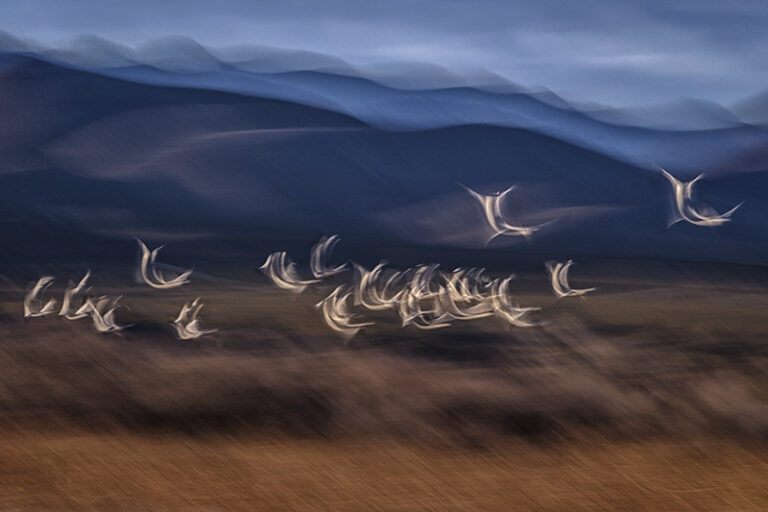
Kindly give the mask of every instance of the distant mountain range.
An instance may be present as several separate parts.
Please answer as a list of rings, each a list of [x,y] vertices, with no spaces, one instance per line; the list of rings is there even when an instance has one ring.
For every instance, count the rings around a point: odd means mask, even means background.
[[[95,39],[80,53],[37,51],[7,39],[0,45],[0,149],[0,230],[7,247],[1,259],[8,261],[78,256],[107,257],[139,235],[152,241],[207,246],[210,253],[251,250],[261,253],[280,249],[277,242],[307,244],[324,233],[340,233],[348,243],[518,253],[669,258],[766,263],[768,201],[768,129],[757,121],[747,125],[741,113],[703,102],[678,103],[665,110],[681,120],[670,124],[659,109],[614,110],[595,107],[576,108],[548,92],[530,92],[503,82],[432,88],[405,88],[390,76],[367,77],[327,57],[262,49],[261,57],[228,62],[185,40],[136,53]],[[669,186],[653,164],[685,177],[699,169],[708,173],[697,189],[705,201],[719,210],[746,201],[728,225],[714,229],[677,224],[667,229]],[[523,223],[548,223],[530,240],[502,238],[483,248],[487,235],[479,209],[459,183],[487,193],[516,184],[505,213]]]

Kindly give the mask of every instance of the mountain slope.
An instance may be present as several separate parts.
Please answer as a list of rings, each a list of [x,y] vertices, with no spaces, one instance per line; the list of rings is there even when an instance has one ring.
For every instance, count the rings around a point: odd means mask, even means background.
[[[154,233],[158,242],[181,233],[193,245],[214,238],[234,252],[254,249],[252,239],[258,238],[258,251],[277,250],[287,238],[307,243],[325,233],[339,232],[350,244],[466,249],[547,255],[589,255],[678,258],[751,262],[765,261],[768,206],[760,199],[768,189],[766,172],[709,177],[696,185],[701,198],[720,211],[747,199],[730,224],[714,230],[679,224],[667,229],[669,184],[658,174],[532,130],[488,125],[463,125],[424,130],[391,131],[373,127],[347,115],[290,102],[223,92],[133,83],[26,58],[0,73],[0,106],[7,115],[2,124],[0,199],[5,219],[24,219],[0,224],[0,234],[23,239],[22,250],[7,258],[24,258],[46,242],[33,233],[52,229],[65,240],[70,231],[73,245],[85,239],[122,245],[140,233]],[[502,236],[483,249],[489,235],[477,203],[461,188],[460,183],[487,194],[517,184],[504,209],[510,220],[524,224],[546,224],[529,242]]]

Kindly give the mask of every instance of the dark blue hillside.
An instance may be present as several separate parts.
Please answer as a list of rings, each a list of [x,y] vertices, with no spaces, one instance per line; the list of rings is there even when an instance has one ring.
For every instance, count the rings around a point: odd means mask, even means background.
[[[87,242],[93,257],[111,258],[138,234],[156,242],[175,241],[220,255],[275,250],[285,243],[302,246],[324,233],[339,233],[354,247],[398,247],[413,250],[481,250],[486,235],[480,210],[458,182],[487,193],[517,184],[505,207],[510,218],[525,224],[552,221],[529,241],[501,237],[483,252],[557,256],[644,257],[756,263],[768,262],[767,225],[768,172],[712,176],[696,185],[700,198],[720,211],[745,200],[731,223],[715,230],[680,224],[667,229],[668,183],[658,174],[527,129],[482,125],[466,125],[424,130],[391,131],[375,128],[342,114],[289,102],[215,91],[139,84],[60,67],[27,57],[18,59],[0,73],[0,192],[0,236],[15,248],[2,256],[7,261],[81,254]]]

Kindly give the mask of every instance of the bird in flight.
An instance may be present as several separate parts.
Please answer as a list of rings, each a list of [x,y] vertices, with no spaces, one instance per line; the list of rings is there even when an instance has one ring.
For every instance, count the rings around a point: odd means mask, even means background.
[[[25,297],[23,305],[24,307],[24,317],[29,318],[40,317],[48,315],[54,312],[57,300],[53,298],[42,304],[42,299],[39,298],[43,293],[53,282],[55,278],[51,276],[42,276],[35,284]]]
[[[65,290],[61,308],[58,315],[69,320],[78,320],[87,317],[87,313],[76,314],[72,311],[74,298],[85,291],[86,284],[91,274],[90,270],[88,270],[82,279],[76,285],[70,281],[68,286]],[[79,309],[82,305],[82,304],[74,309]]]
[[[101,333],[109,333],[121,331],[126,328],[130,327],[133,325],[117,324],[115,318],[115,312],[120,306],[119,302],[121,298],[120,296],[113,298],[106,296],[102,296],[95,301],[90,298],[86,299],[85,303],[75,312],[74,316],[80,318],[84,316],[91,316],[95,330]]]
[[[569,259],[566,263],[558,262],[546,262],[546,267],[550,275],[551,283],[554,293],[559,297],[578,296],[582,297],[588,293],[596,290],[596,288],[576,289],[571,288],[568,282],[568,271],[574,262]]]
[[[675,213],[669,224],[671,226],[676,223],[683,220],[695,225],[709,227],[720,226],[730,221],[731,216],[744,202],[740,203],[724,213],[719,214],[712,208],[707,205],[703,204],[697,207],[693,203],[693,185],[705,175],[701,174],[686,183],[676,178],[662,168],[659,168],[666,179],[670,182],[673,192]]]
[[[190,303],[185,303],[177,316],[173,321],[172,324],[176,331],[178,338],[182,340],[187,340],[196,339],[212,333],[217,332],[217,329],[201,329],[199,322],[198,315],[205,303],[200,302],[200,296]]]
[[[481,194],[463,184],[459,183],[468,193],[480,203],[488,225],[493,232],[489,239],[485,243],[486,246],[498,236],[522,236],[528,238],[544,225],[526,226],[517,226],[509,223],[503,216],[501,205],[508,195],[515,188],[515,184],[502,191],[498,191],[491,195]]]
[[[296,268],[296,264],[288,259],[286,251],[281,251],[270,254],[263,265],[259,269],[278,287],[296,293],[301,293],[311,284],[319,282],[319,279],[309,280],[302,280]]]
[[[336,267],[328,267],[325,262],[333,249],[340,239],[338,235],[333,235],[329,237],[322,237],[320,241],[312,247],[310,263],[311,272],[315,278],[325,278],[339,273],[347,269],[347,265],[343,264]]]
[[[169,289],[181,286],[190,282],[188,278],[193,271],[191,270],[186,270],[172,279],[167,279],[157,267],[156,260],[157,253],[165,246],[162,245],[151,251],[147,247],[141,240],[137,238],[142,254],[140,262],[140,273],[145,283],[154,288],[159,289]]]
[[[325,298],[316,304],[315,307],[321,309],[325,322],[330,328],[339,333],[347,339],[351,339],[364,327],[373,325],[373,322],[353,323],[355,315],[349,311],[349,300],[353,295],[352,291],[344,291],[343,285],[336,288]]]

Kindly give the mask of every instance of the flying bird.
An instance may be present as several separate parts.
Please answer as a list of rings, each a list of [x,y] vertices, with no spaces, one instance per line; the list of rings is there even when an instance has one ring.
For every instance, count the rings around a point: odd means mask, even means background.
[[[38,280],[25,297],[23,305],[24,309],[24,318],[30,318],[46,316],[54,312],[57,301],[53,297],[43,304],[40,297],[43,293],[53,282],[55,278],[51,276],[43,276]]]
[[[436,295],[426,300],[433,306],[429,309],[424,309],[423,303],[425,299],[421,298],[410,289],[406,289],[399,302],[398,312],[402,321],[402,327],[412,325],[420,329],[429,330],[442,328],[450,326],[451,315],[446,312],[440,303]]]
[[[115,312],[120,306],[119,302],[122,296],[111,298],[107,296],[102,296],[95,301],[90,298],[86,299],[84,304],[75,312],[75,316],[86,314],[90,316],[93,322],[94,328],[97,332],[104,333],[109,333],[121,331],[126,328],[133,326],[117,324],[115,318]]]
[[[353,295],[352,291],[344,292],[344,287],[343,285],[336,288],[325,298],[316,304],[315,307],[321,309],[325,321],[328,326],[348,340],[355,336],[362,328],[373,325],[373,322],[353,323],[355,315],[349,311],[349,300]]]
[[[354,303],[370,310],[384,310],[396,308],[399,299],[403,291],[395,292],[391,292],[392,285],[402,278],[405,273],[400,271],[395,271],[381,284],[382,280],[382,276],[386,262],[382,261],[371,270],[366,269],[357,263],[353,263],[356,276],[356,281],[354,289]]]
[[[74,309],[73,302],[75,297],[80,294],[86,291],[85,287],[91,275],[90,269],[88,270],[81,280],[76,284],[70,281],[64,293],[62,301],[62,305],[58,315],[69,320],[79,320],[87,317],[89,313],[82,313],[78,315],[71,310],[78,309],[83,305],[81,304]]]
[[[172,322],[177,334],[178,338],[182,340],[188,340],[200,338],[200,337],[217,332],[217,329],[201,329],[199,322],[198,315],[205,303],[200,302],[200,296],[190,303],[185,303],[177,316]]]
[[[333,235],[329,237],[322,237],[320,241],[314,245],[311,251],[310,268],[314,277],[319,279],[329,277],[337,274],[347,269],[347,264],[343,264],[335,267],[328,267],[325,262],[335,246],[340,240],[339,235]]]
[[[440,286],[437,279],[439,276],[439,264],[420,264],[415,267],[410,280],[408,293],[415,298],[419,300],[436,298],[440,292]]]
[[[487,297],[468,292],[469,284],[468,286],[467,269],[454,269],[452,273],[444,276],[445,283],[441,288],[439,295],[440,304],[444,311],[454,319],[459,320],[473,320],[488,317],[494,314],[493,308],[486,299]]]
[[[486,242],[486,246],[494,239],[499,236],[522,236],[528,238],[544,225],[528,226],[518,226],[510,224],[503,216],[501,208],[502,203],[510,192],[516,187],[513,185],[503,191],[498,191],[494,194],[490,195],[481,194],[464,185],[459,183],[468,193],[480,203],[488,225],[493,232]]]
[[[574,262],[569,259],[566,263],[558,262],[546,262],[546,267],[550,275],[551,284],[554,292],[558,297],[579,296],[583,298],[583,296],[597,289],[596,288],[576,289],[571,288],[568,282],[568,271]]]
[[[281,251],[270,254],[263,265],[258,268],[278,287],[296,293],[301,293],[311,284],[319,282],[319,279],[309,280],[302,280],[298,273],[295,264],[288,259],[285,251]]]
[[[172,279],[167,279],[157,267],[156,262],[157,253],[164,247],[164,244],[151,251],[147,247],[141,240],[137,238],[142,254],[140,262],[140,271],[143,281],[150,286],[157,289],[169,289],[181,286],[190,282],[188,278],[194,272],[190,269],[183,272]]]
[[[449,282],[452,289],[452,293],[455,293],[455,300],[465,301],[472,300],[481,301],[485,299],[491,282],[489,278],[483,275],[486,269],[482,268],[455,268],[452,272]]]
[[[659,168],[664,176],[670,183],[673,191],[675,215],[670,222],[669,226],[683,220],[695,225],[709,227],[720,226],[730,221],[731,216],[744,202],[740,203],[726,212],[719,214],[710,206],[703,204],[697,207],[693,202],[693,185],[705,175],[701,174],[688,182],[684,182],[676,178],[662,168]]]
[[[439,265],[435,264],[427,265],[421,264],[414,269],[410,281],[403,288],[398,305],[398,313],[402,322],[402,328],[411,325],[421,329],[436,329],[450,326],[451,315],[446,311],[440,299],[442,288],[437,282]]]
[[[512,325],[518,327],[531,327],[539,324],[526,320],[526,315],[533,311],[537,311],[541,308],[535,307],[521,307],[512,304],[510,298],[509,285],[515,276],[509,276],[504,279],[496,279],[492,281],[490,296],[494,311],[498,316]]]

